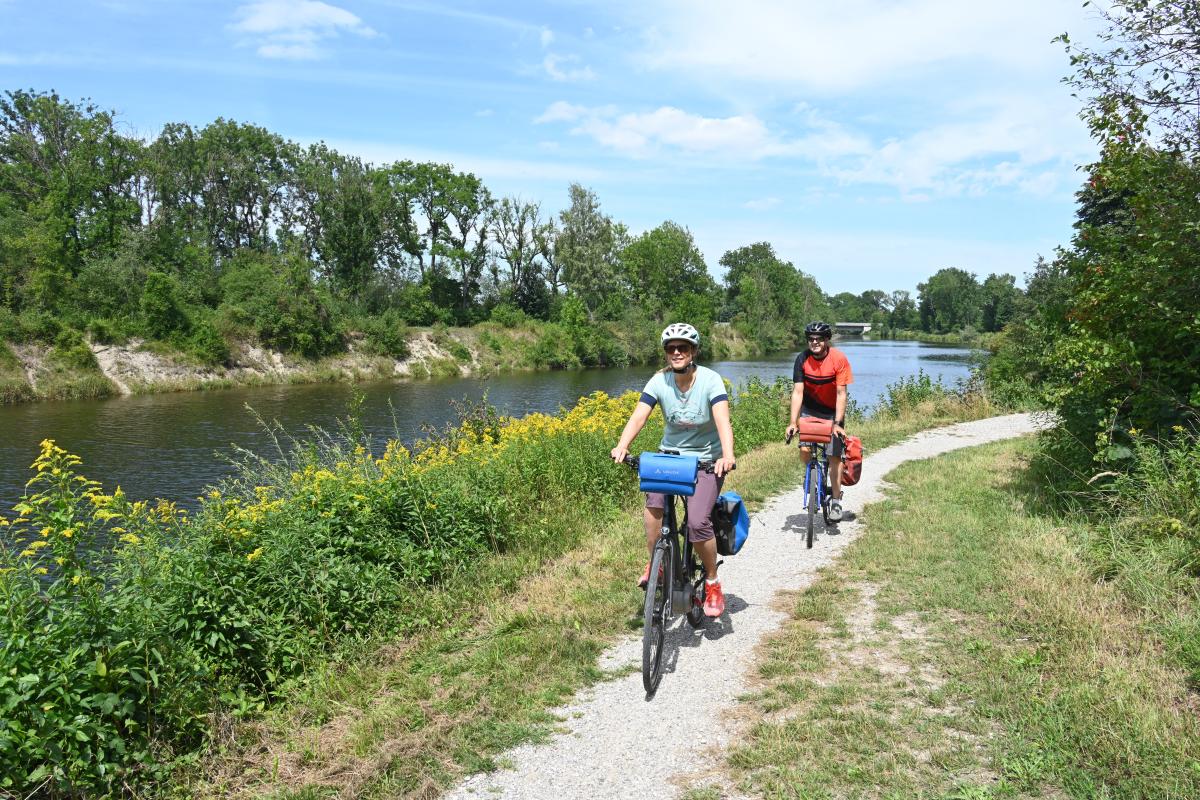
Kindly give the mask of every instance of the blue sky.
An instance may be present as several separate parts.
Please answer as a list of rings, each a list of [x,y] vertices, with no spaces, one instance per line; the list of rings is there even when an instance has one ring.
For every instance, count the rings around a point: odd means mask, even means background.
[[[114,109],[131,132],[151,138],[166,121],[206,124],[218,116],[258,124],[302,143],[320,141],[375,162],[409,159],[447,161],[479,175],[494,193],[538,201],[548,213],[561,209],[571,180],[594,189],[605,211],[639,233],[670,219],[690,228],[715,275],[723,252],[764,239],[829,292],[908,289],[942,267],[1022,275],[1069,238],[1080,165],[1096,155],[1063,78],[1070,68],[1056,34],[1085,39],[1096,23],[1076,0],[1015,0],[989,4],[957,0],[741,0],[483,2],[380,0],[343,0],[39,2],[0,0],[0,88],[49,90]]]

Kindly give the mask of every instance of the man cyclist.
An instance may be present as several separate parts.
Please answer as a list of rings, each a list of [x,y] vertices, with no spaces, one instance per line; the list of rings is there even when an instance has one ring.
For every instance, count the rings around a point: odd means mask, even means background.
[[[845,355],[830,345],[832,330],[829,324],[816,320],[805,327],[807,349],[796,358],[793,371],[793,389],[787,437],[791,437],[798,427],[800,418],[805,416],[834,421],[832,439],[826,447],[832,484],[829,518],[833,523],[841,521],[843,514],[842,504],[841,467],[845,433],[844,422],[848,393],[847,386],[853,382],[851,367]],[[802,457],[806,465],[810,457],[808,449],[803,449]]]

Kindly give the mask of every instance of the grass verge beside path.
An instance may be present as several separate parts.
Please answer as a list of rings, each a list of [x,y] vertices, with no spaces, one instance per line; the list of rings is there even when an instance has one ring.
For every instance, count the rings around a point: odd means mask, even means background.
[[[496,767],[502,752],[518,744],[547,738],[557,726],[550,712],[584,686],[607,677],[597,665],[598,656],[614,639],[640,630],[640,592],[631,585],[644,560],[644,546],[636,508],[614,513],[588,509],[541,510],[534,523],[552,532],[547,547],[494,556],[475,584],[445,586],[435,598],[414,598],[414,608],[438,604],[453,610],[454,625],[400,642],[367,644],[358,655],[309,678],[301,695],[260,722],[231,729],[226,750],[208,763],[208,785],[197,794],[288,797],[431,797],[467,773]],[[883,447],[921,429],[1000,413],[984,401],[940,396],[854,426],[869,451]],[[780,442],[743,456],[726,487],[741,492],[752,508],[799,479],[799,458]]]
[[[1188,798],[1200,796],[1200,730],[1196,696],[1186,689],[1186,675],[1153,633],[1153,624],[1114,587],[1096,582],[1076,549],[1087,532],[1025,509],[1019,481],[1029,440],[979,447],[899,468],[890,478],[900,488],[863,514],[868,531],[849,548],[844,558],[795,600],[795,620],[764,648],[760,665],[761,686],[741,709],[746,735],[729,762],[740,788],[768,798],[937,798],[967,800],[1028,797],[1127,798]]]

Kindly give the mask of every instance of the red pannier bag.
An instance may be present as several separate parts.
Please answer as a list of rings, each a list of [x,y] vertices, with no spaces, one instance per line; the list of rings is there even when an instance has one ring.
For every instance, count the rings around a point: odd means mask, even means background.
[[[804,442],[827,443],[831,441],[833,420],[826,420],[815,417],[801,416],[796,434],[799,441]]]
[[[858,483],[861,477],[863,452],[861,438],[854,436],[846,435],[842,464],[842,471],[841,486],[852,486]]]

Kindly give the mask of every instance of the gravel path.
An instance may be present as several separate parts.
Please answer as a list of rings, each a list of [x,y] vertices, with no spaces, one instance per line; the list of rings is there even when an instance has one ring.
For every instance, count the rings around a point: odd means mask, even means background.
[[[559,711],[565,730],[546,744],[521,746],[505,754],[510,770],[472,776],[445,796],[457,800],[495,798],[568,800],[572,798],[672,798],[682,793],[682,779],[719,763],[710,755],[728,744],[730,731],[724,726],[725,714],[748,687],[743,677],[752,673],[755,647],[787,618],[772,602],[779,591],[803,589],[861,530],[853,519],[840,524],[840,535],[825,535],[820,529],[812,551],[803,545],[802,489],[798,487],[774,498],[753,517],[750,541],[737,557],[727,559],[720,573],[727,600],[726,614],[696,632],[681,618],[675,619],[664,646],[665,672],[655,697],[647,699],[640,680],[641,635],[620,642],[603,655],[600,666],[610,669],[636,663],[635,673],[588,688]],[[950,426],[920,433],[895,446],[865,456],[861,483],[846,490],[844,508],[856,516],[865,506],[882,498],[887,474],[902,462],[936,456],[956,449],[1014,437],[1038,430],[1045,422],[1030,414],[1016,414]],[[689,720],[690,732],[683,737],[659,736],[668,718]]]

